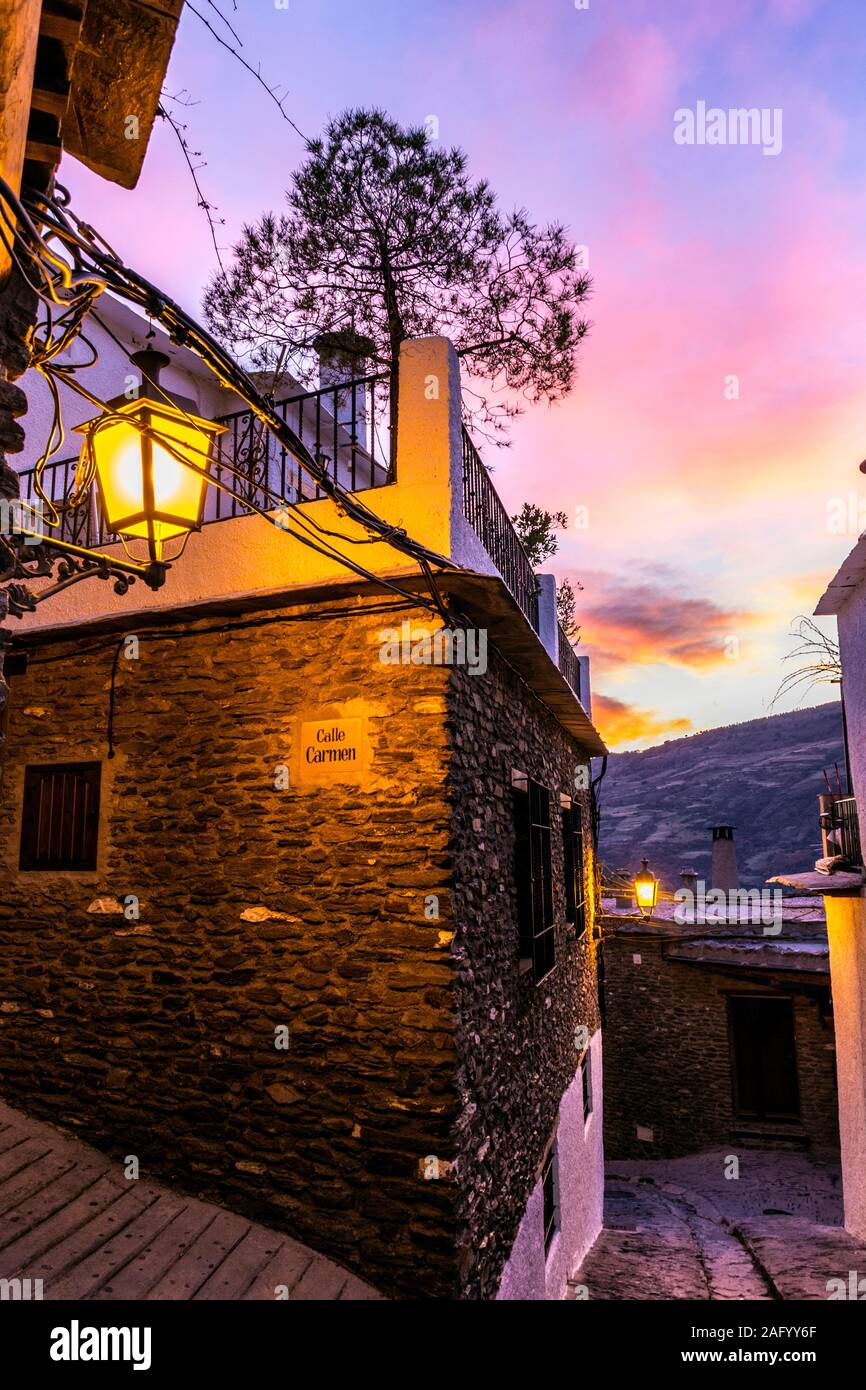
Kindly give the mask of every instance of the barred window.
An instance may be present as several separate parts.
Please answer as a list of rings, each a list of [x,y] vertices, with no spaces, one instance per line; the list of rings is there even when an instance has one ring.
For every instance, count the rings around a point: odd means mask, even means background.
[[[99,811],[101,766],[99,762],[27,766],[25,773],[19,866],[21,870],[91,870],[96,869]]]
[[[532,970],[534,980],[538,984],[555,965],[555,945],[552,880],[550,805],[549,791],[523,774],[515,773],[512,779],[516,843],[515,864],[517,890],[519,949],[521,970]]]
[[[587,1047],[582,1058],[582,1081],[583,1115],[584,1125],[593,1111],[592,1066],[591,1049]]]
[[[578,940],[586,931],[585,879],[583,825],[580,803],[562,797],[562,828],[565,874],[566,920],[574,925],[575,936]]]
[[[559,1183],[557,1142],[554,1141],[545,1160],[542,1173],[544,1234],[544,1245],[545,1255],[549,1252],[553,1239],[560,1227]]]

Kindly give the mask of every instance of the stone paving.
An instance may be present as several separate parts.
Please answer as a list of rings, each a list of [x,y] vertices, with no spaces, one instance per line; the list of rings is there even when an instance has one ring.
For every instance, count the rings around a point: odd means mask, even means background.
[[[43,1299],[273,1300],[282,1286],[291,1300],[370,1300],[382,1296],[351,1273],[290,1238],[221,1208],[145,1180],[128,1181],[121,1166],[83,1143],[0,1103],[0,1279],[43,1280]],[[731,1150],[675,1160],[616,1161],[608,1164],[604,1231],[572,1281],[572,1296],[608,1300],[826,1300],[829,1287],[866,1298],[866,1243],[855,1240],[841,1229],[841,1185],[838,1166],[801,1153]],[[731,1153],[739,1159],[739,1177],[726,1178]]]
[[[630,1160],[608,1163],[604,1231],[572,1281],[572,1296],[609,1300],[752,1300],[827,1299],[834,1279],[850,1284],[851,1270],[863,1278],[866,1295],[866,1243],[855,1240],[842,1229],[841,1181],[838,1166],[805,1153],[734,1149],[674,1160]],[[739,1176],[727,1179],[732,1154],[739,1160]]]
[[[838,1162],[814,1157],[811,1153],[789,1150],[732,1148],[667,1160],[610,1160],[607,1165],[608,1176],[638,1181],[646,1176],[676,1195],[675,1188],[699,1193],[714,1203],[719,1212],[732,1219],[745,1219],[776,1214],[805,1217],[825,1225],[841,1224],[843,1219],[841,1173]],[[725,1177],[731,1167],[726,1160],[732,1155],[738,1159],[738,1177]]]
[[[0,1279],[41,1280],[44,1300],[68,1299],[119,1300],[273,1300],[279,1296],[305,1301],[378,1299],[380,1294],[352,1274],[298,1242],[211,1203],[187,1197],[151,1181],[126,1179],[122,1166],[83,1143],[0,1103]]]

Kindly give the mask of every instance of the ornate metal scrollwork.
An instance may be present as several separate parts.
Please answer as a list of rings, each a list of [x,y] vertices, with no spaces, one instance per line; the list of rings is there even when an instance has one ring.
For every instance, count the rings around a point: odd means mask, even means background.
[[[68,554],[47,539],[36,545],[27,544],[15,537],[0,536],[0,580],[8,599],[8,614],[17,617],[36,610],[37,604],[71,586],[92,577],[113,581],[114,592],[120,596],[126,595],[136,576],[115,565],[108,556],[81,557]],[[33,579],[47,578],[55,581],[36,590],[31,587]]]

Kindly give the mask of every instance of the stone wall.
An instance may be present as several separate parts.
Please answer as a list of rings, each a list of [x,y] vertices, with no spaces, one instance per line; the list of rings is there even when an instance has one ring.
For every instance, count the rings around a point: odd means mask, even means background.
[[[284,1228],[393,1293],[441,1296],[454,1290],[454,1185],[423,1178],[426,1155],[448,1155],[456,1110],[448,885],[446,670],[432,666],[389,666],[378,661],[379,632],[404,615],[367,615],[306,623],[271,622],[220,633],[214,619],[183,625],[184,638],[141,637],[138,659],[118,659],[113,761],[106,758],[110,679],[118,636],[44,645],[32,652],[27,674],[14,677],[0,801],[0,1084],[8,1102],[67,1127],[118,1157],[138,1155],[143,1176],[160,1176]],[[97,873],[18,873],[23,770],[27,763],[102,759],[101,838]],[[366,717],[372,758],[365,784],[276,790],[274,768],[291,758],[297,718]],[[444,921],[425,920],[423,895],[441,892]],[[139,920],[122,915],[130,894],[141,900]],[[289,1051],[275,1048],[275,1028],[288,1026]]]
[[[15,675],[0,795],[0,1080],[7,1101],[67,1127],[119,1157],[139,1156],[142,1175],[160,1176],[286,1229],[394,1294],[494,1298],[566,1092],[575,1086],[581,1029],[594,1036],[599,1024],[592,919],[580,942],[566,921],[559,792],[572,793],[581,750],[492,648],[487,672],[379,662],[382,631],[408,617],[430,627],[422,611],[284,621],[306,610],[285,610],[142,629],[137,653],[118,633],[31,646],[27,674]],[[98,867],[95,873],[22,873],[17,869],[25,765],[91,760],[103,763]],[[511,769],[524,771],[550,788],[558,964],[541,986],[519,974]],[[295,761],[300,720],[366,719],[370,760],[359,784],[299,786]],[[601,1221],[601,1150],[593,1140],[582,1159],[561,1262],[569,1273]],[[112,759],[106,754],[113,665],[116,658]],[[288,1027],[289,1050],[275,1048],[275,1028]],[[279,767],[289,768],[289,789],[274,785]]]
[[[573,1082],[578,1060],[575,1031],[584,1026],[591,1037],[599,1026],[591,908],[586,935],[578,942],[565,918],[563,843],[559,827],[559,793],[574,795],[576,768],[586,761],[575,742],[505,663],[492,651],[488,675],[481,677],[454,670],[449,725],[453,749],[449,784],[454,814],[453,830],[457,1043],[460,1099],[456,1151],[461,1178],[458,1188],[462,1292],[467,1298],[494,1298],[560,1110],[560,1100]],[[529,973],[519,976],[511,769],[524,772],[550,789],[557,966],[539,986]],[[588,1243],[595,1237],[600,1219],[601,1151],[594,1171],[581,1173],[581,1183],[599,1187],[598,1212],[590,1211]],[[592,868],[587,807],[583,807],[587,874]]]
[[[14,268],[0,283],[0,500],[19,496],[19,474],[7,462],[7,454],[21,453],[25,440],[24,432],[19,420],[27,410],[27,400],[22,390],[13,381],[27,369],[30,355],[25,341],[36,316],[37,298]],[[5,710],[8,690],[4,676],[5,655],[11,635],[2,625],[8,615],[9,601],[5,590],[0,590],[0,718]],[[0,552],[0,578],[5,574],[7,578],[14,572],[14,565],[5,553]]]
[[[667,927],[665,939],[630,928],[622,933],[606,923],[604,946],[605,1003],[605,1148],[608,1159],[672,1157],[730,1144],[736,1131],[732,1095],[732,1064],[726,997],[731,993],[788,994],[792,995],[802,1118],[802,1127],[790,1127],[817,1151],[838,1150],[838,1116],[832,1022],[828,1024],[829,992],[827,980],[781,982],[754,974],[739,976],[703,965],[666,959],[663,951],[672,931]],[[637,1137],[637,1126],[653,1131],[652,1143]]]

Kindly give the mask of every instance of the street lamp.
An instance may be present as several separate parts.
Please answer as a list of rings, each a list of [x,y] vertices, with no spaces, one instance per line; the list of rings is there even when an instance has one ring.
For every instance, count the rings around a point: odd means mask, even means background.
[[[649,868],[647,859],[642,859],[642,869],[635,877],[634,884],[635,900],[643,916],[647,917],[652,913],[657,901],[659,884],[657,879]]]
[[[107,530],[119,536],[131,560],[145,559],[134,554],[127,542],[144,541],[148,565],[159,568],[180,555],[191,531],[200,529],[215,438],[227,428],[198,416],[195,403],[160,386],[159,371],[171,361],[164,353],[148,349],[132,354],[131,359],[140,370],[142,379],[134,399],[121,395],[108,402],[108,411],[76,427],[84,435],[75,490],[81,495],[95,477],[99,501]],[[167,542],[181,542],[169,557],[165,552]]]

